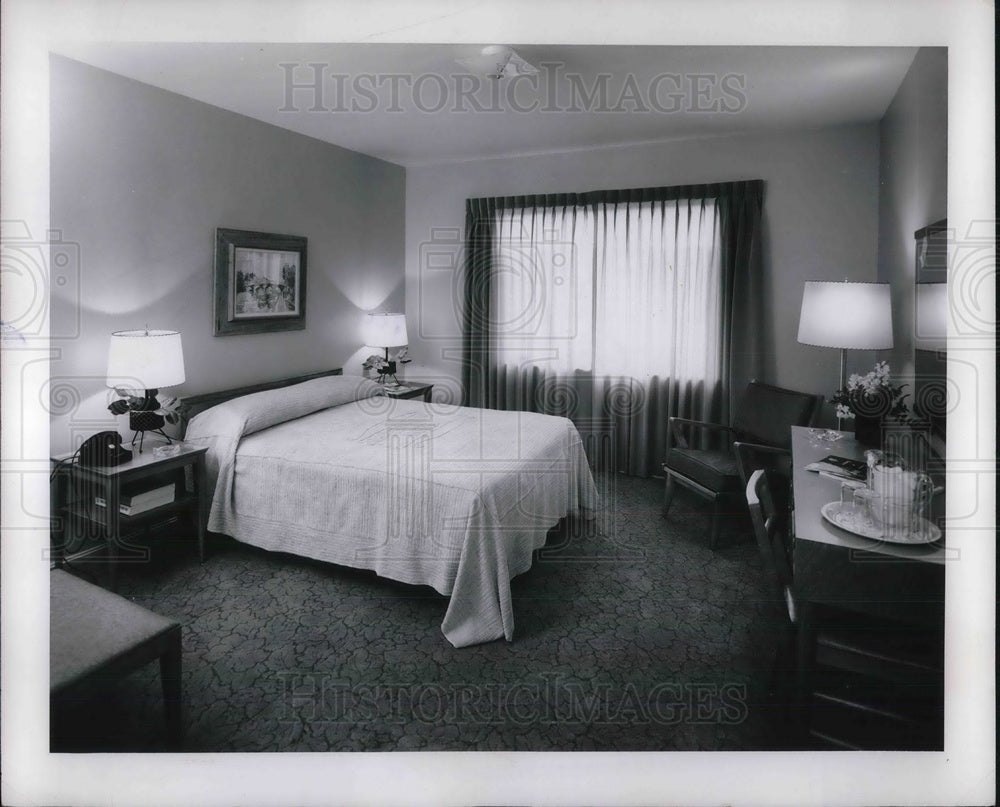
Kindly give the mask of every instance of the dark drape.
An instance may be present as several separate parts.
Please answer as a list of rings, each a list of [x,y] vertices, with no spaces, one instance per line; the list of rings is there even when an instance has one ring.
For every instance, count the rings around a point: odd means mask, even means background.
[[[462,404],[496,409],[487,403],[489,396],[487,379],[490,362],[490,312],[493,259],[493,237],[496,207],[494,199],[467,199],[466,206],[466,238],[463,325]]]
[[[588,451],[592,459],[611,445],[615,469],[642,476],[658,472],[665,448],[667,417],[674,415],[729,423],[734,399],[738,400],[749,379],[759,375],[761,308],[761,218],[763,202],[763,180],[739,182],[557,194],[470,199],[466,201],[466,241],[463,325],[463,404],[488,408],[526,410],[566,416],[574,420],[586,439],[592,430]],[[630,383],[629,378],[599,379],[580,373],[556,379],[535,367],[521,368],[493,366],[491,318],[495,224],[497,212],[509,209],[593,206],[596,214],[605,205],[681,200],[714,199],[720,216],[722,279],[721,388],[705,389],[705,385],[657,377],[647,388]],[[630,445],[656,446],[655,451],[640,458],[630,457]],[[629,414],[645,407],[645,418],[632,418]]]
[[[760,376],[761,339],[763,306],[761,251],[761,222],[763,203],[763,180],[723,183],[717,202],[720,206],[722,229],[723,313],[723,378],[727,380],[727,389],[723,391],[721,422],[730,423],[736,404],[750,380]]]

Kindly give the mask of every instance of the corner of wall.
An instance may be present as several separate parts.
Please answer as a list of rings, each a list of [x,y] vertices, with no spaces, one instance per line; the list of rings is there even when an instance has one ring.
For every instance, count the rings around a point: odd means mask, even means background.
[[[891,283],[894,324],[894,348],[880,353],[880,358],[889,362],[895,376],[913,381],[915,376],[914,334],[915,320],[915,231],[947,216],[947,48],[920,48],[879,125],[878,281]]]

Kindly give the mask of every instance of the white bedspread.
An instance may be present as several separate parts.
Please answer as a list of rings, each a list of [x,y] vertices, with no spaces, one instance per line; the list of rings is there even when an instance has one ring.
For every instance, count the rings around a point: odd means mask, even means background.
[[[408,583],[427,584],[450,599],[441,630],[456,648],[514,635],[510,580],[530,567],[533,550],[543,546],[547,531],[568,513],[592,514],[597,505],[597,494],[579,435],[570,420],[538,414],[485,410],[375,397],[339,402],[343,394],[319,396],[339,403],[306,415],[299,411],[310,406],[281,404],[294,418],[273,425],[251,407],[236,405],[236,414],[214,411],[247,400],[239,399],[199,415],[188,427],[187,441],[209,445],[208,470],[217,479],[208,528],[269,550],[283,551],[352,567],[370,569],[383,576]],[[343,378],[338,389],[353,383],[358,395],[371,395],[374,389]],[[295,386],[326,390],[332,382],[322,379]]]

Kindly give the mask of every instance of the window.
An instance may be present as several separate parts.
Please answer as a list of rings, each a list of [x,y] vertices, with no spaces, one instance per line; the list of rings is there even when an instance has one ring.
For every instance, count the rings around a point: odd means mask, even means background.
[[[544,412],[572,418],[582,434],[590,427],[611,438],[609,450],[617,470],[642,475],[658,473],[665,454],[667,421],[670,416],[727,422],[731,398],[760,373],[760,225],[763,202],[762,180],[740,182],[466,200],[462,376],[465,405]]]
[[[583,372],[598,376],[623,376],[645,382],[657,377],[712,383],[719,381],[722,296],[719,220],[714,199],[634,203],[515,208],[497,210],[493,244],[492,325],[495,363],[518,368],[535,366],[558,375]]]

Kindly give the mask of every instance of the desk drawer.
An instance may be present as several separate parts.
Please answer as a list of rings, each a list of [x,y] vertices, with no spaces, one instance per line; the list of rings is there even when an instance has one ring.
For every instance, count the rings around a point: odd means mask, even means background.
[[[807,540],[795,540],[793,553],[794,585],[798,599],[901,622],[940,629],[944,622],[945,569],[943,564],[904,559]]]
[[[938,632],[873,629],[862,634],[858,632],[841,634],[822,632],[816,638],[815,667],[841,670],[868,677],[875,680],[927,687],[941,687],[943,680],[943,635]]]
[[[843,671],[821,671],[817,673],[810,699],[809,729],[813,737],[830,746],[866,750],[939,750],[943,748],[943,713],[940,704],[944,694],[940,685],[905,685],[874,682]]]

